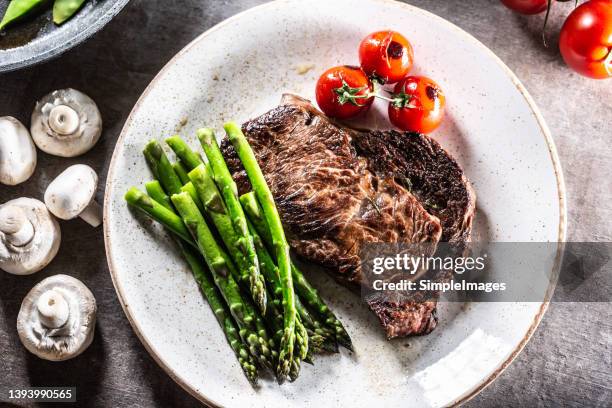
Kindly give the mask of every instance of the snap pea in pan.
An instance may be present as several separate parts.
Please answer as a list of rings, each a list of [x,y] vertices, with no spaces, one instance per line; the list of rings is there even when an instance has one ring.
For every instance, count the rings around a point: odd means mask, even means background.
[[[59,27],[53,23],[50,9],[37,16],[15,25],[0,34],[0,72],[4,72],[16,70],[42,62],[59,55],[77,45],[95,33],[103,27],[115,16],[119,13],[129,0],[88,0],[80,11],[71,19]],[[4,14],[10,0],[0,0],[0,14]]]

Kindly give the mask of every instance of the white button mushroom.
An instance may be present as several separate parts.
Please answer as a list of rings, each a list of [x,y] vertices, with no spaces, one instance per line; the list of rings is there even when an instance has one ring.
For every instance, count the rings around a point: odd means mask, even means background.
[[[28,275],[39,271],[49,264],[58,252],[61,236],[59,225],[42,202],[29,198],[20,198],[10,201],[0,206],[0,269],[16,275]]]
[[[22,303],[17,320],[17,329],[20,339],[27,350],[41,358],[53,361],[62,361],[78,356],[91,344],[94,336],[97,306],[95,299],[90,290],[80,281],[72,277],[60,274],[45,279],[39,283],[27,294]]]
[[[102,219],[102,209],[94,199],[98,181],[97,173],[91,167],[82,164],[78,164],[69,167],[65,170],[54,180],[48,186],[44,196],[45,203],[50,211],[57,217],[64,220],[68,220],[79,217],[94,227],[100,226]]]
[[[0,183],[7,185],[16,185],[25,181],[32,175],[35,169],[37,160],[36,149],[28,131],[23,124],[13,117],[8,116],[6,117],[0,117]]]
[[[97,106],[91,98],[79,91],[70,88],[55,91],[42,98],[36,105],[31,117],[31,133],[35,143],[42,150],[50,154],[63,157],[72,157],[80,155],[91,149],[99,140],[102,130],[102,122],[101,115]]]

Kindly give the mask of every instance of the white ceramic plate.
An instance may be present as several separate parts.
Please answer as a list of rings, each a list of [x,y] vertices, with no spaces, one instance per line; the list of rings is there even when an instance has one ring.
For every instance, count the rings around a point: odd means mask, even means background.
[[[477,40],[441,18],[411,6],[386,0],[350,1],[312,1],[293,0],[272,2],[232,17],[202,35],[182,51],[155,78],[133,110],[118,141],[108,177],[105,201],[105,237],[109,265],[119,298],[134,329],[151,354],[168,373],[189,392],[208,404],[237,407],[338,406],[367,407],[443,406],[467,400],[494,379],[520,351],[540,321],[548,303],[516,303],[440,304],[440,325],[428,336],[386,342],[375,317],[359,304],[358,298],[322,275],[310,276],[350,331],[357,353],[317,357],[315,367],[305,365],[297,382],[281,386],[264,378],[258,391],[249,386],[190,273],[163,232],[129,211],[122,196],[131,185],[141,186],[151,178],[140,152],[148,139],[170,136],[181,121],[188,120],[180,132],[195,145],[194,130],[203,124],[219,128],[227,120],[243,121],[277,106],[282,92],[292,91],[312,99],[316,80],[321,71],[337,64],[357,64],[357,43],[371,31],[393,28],[405,34],[414,46],[416,62],[414,72],[435,78],[446,92],[448,117],[434,136],[460,161],[478,193],[477,235],[493,241],[562,241],[565,234],[565,214],[563,182],[554,144],[542,119],[529,95],[508,68]],[[387,127],[380,104],[364,123],[371,127]],[[297,68],[312,65],[312,69],[301,76]],[[551,271],[554,261],[542,265]]]

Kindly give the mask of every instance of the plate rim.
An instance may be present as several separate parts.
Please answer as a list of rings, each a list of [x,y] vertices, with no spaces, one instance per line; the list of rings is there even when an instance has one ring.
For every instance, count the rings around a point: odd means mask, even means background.
[[[187,392],[199,401],[218,408],[220,405],[192,387],[175,372],[149,342],[142,332],[139,324],[131,315],[129,304],[126,300],[121,285],[116,277],[110,242],[111,238],[107,220],[114,170],[118,156],[118,147],[122,145],[128,128],[132,123],[135,115],[143,101],[149,94],[158,81],[175,62],[197,44],[216,31],[247,14],[284,3],[290,3],[296,0],[274,0],[246,9],[218,23],[193,39],[167,62],[146,87],[129,114],[114,147],[105,185],[103,220],[104,239],[107,262],[113,285],[122,308],[133,330],[149,354],[166,373]],[[537,122],[549,152],[557,183],[559,214],[558,243],[565,243],[567,231],[567,204],[565,183],[562,168],[555,143],[550,130],[534,100],[517,76],[496,54],[477,38],[453,23],[431,12],[409,4],[394,0],[367,0],[385,5],[399,6],[411,12],[421,13],[445,25],[489,55],[502,69],[526,101]],[[453,401],[450,406],[462,405],[477,395],[499,377],[521,352],[534,334],[548,308],[555,287],[554,282],[549,286],[541,305],[531,324],[519,343],[512,352],[491,374]],[[560,268],[563,251],[563,245],[559,245],[552,270],[553,276],[557,276]]]

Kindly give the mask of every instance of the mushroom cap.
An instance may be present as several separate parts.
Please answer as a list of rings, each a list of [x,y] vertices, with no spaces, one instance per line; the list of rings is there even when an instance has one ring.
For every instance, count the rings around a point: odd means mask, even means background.
[[[80,155],[91,149],[98,141],[102,132],[102,121],[100,112],[94,101],[88,96],[77,90],[69,88],[54,91],[42,98],[36,105],[31,118],[31,134],[37,146],[46,153],[62,157],[72,157]],[[77,124],[63,124],[61,132],[53,123],[60,123],[64,120],[75,120],[79,120]],[[70,109],[63,109],[64,113],[60,114],[59,119],[54,109],[58,107],[66,107]],[[65,115],[65,111],[73,113]]]
[[[48,265],[58,252],[61,239],[61,234],[59,225],[42,202],[31,198],[20,198],[6,202],[0,207],[9,206],[17,206],[23,210],[27,219],[34,228],[34,236],[25,246],[16,246],[10,243],[4,233],[0,230],[0,269],[15,275],[28,275],[39,271]]]
[[[61,219],[68,220],[75,218],[93,201],[97,187],[98,181],[98,177],[95,171],[91,167],[81,164],[77,164],[67,168],[51,182],[47,188],[44,196],[44,200],[47,207],[55,216]]]
[[[13,117],[7,116],[5,117],[0,117],[0,183],[7,185],[16,185],[25,181],[32,175],[36,167],[37,157],[36,149],[28,131],[23,124]]]
[[[60,274],[46,278],[33,287],[23,300],[17,319],[17,330],[21,341],[27,350],[41,358],[52,361],[62,361],[78,356],[91,344],[94,336],[97,308],[95,299],[91,291],[80,281],[70,276]],[[68,318],[65,324],[57,328],[48,328],[42,323],[37,303],[40,297],[49,290],[53,290],[61,294],[68,304],[69,310]]]

